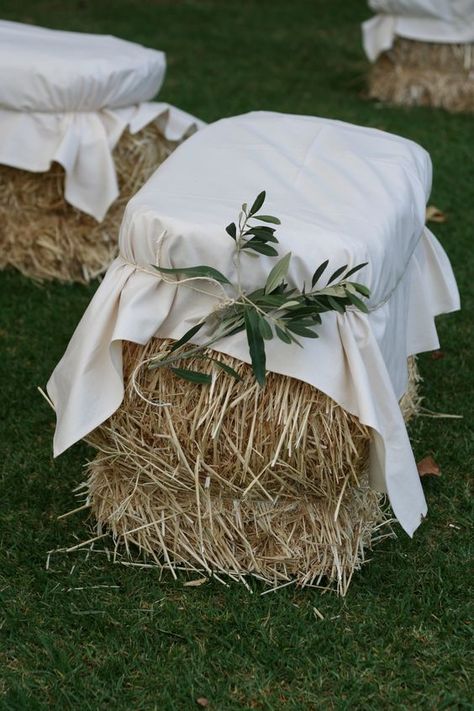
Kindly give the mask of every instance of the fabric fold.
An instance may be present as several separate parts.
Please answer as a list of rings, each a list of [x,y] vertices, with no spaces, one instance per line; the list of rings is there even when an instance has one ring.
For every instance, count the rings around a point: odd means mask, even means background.
[[[369,5],[377,14],[362,24],[363,47],[369,60],[374,63],[381,53],[391,48],[397,36],[411,40],[434,43],[461,44],[474,42],[474,0],[426,0],[370,0]]]
[[[93,217],[98,221],[102,221],[111,205],[118,196],[118,185],[112,151],[126,128],[134,134],[155,120],[167,140],[178,142],[206,124],[197,118],[169,104],[161,102],[145,102],[138,105],[115,109],[104,109],[100,111],[55,113],[37,112],[24,113],[0,108],[0,164],[34,172],[46,172],[54,162],[61,164],[65,171],[65,198],[70,204]]]

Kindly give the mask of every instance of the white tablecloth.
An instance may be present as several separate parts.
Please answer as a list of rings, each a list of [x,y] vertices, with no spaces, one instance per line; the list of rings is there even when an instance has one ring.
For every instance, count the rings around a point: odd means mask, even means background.
[[[126,126],[134,133],[155,119],[159,121],[166,138],[177,141],[203,124],[198,119],[168,104],[150,102],[162,85],[166,69],[165,53],[112,37],[56,31],[0,20],[0,164],[35,172],[46,172],[56,160],[66,171],[65,198],[69,203],[100,221],[118,195],[118,187],[112,152]]]
[[[369,0],[369,5],[378,15],[363,23],[362,27],[364,48],[369,59],[374,62],[381,53],[391,48],[397,36],[418,41],[440,43],[474,43],[474,0]]]
[[[431,164],[428,154],[416,144],[391,134],[324,119],[267,113],[253,113],[217,122],[197,133],[171,155],[127,206],[120,234],[120,254],[108,271],[49,382],[48,391],[58,415],[53,449],[56,456],[103,422],[119,407],[123,397],[121,340],[144,344],[153,336],[177,338],[215,306],[215,297],[164,282],[149,266],[158,261],[163,266],[213,265],[235,279],[232,257],[233,244],[223,228],[235,218],[242,201],[251,201],[263,188],[268,192],[264,212],[279,216],[283,222],[278,231],[281,255],[291,249],[293,256],[289,278],[297,285],[310,281],[313,270],[328,257],[332,268],[369,261],[357,279],[372,288],[368,315],[351,309],[345,315],[324,314],[319,340],[305,339],[303,349],[273,340],[267,343],[267,366],[272,371],[298,378],[320,389],[374,430],[371,458],[372,486],[388,492],[396,517],[411,535],[427,510],[413,455],[398,403],[407,386],[407,355],[439,347],[433,316],[459,308],[456,285],[448,259],[434,236],[424,226],[425,205],[431,187]],[[275,259],[243,257],[248,260],[243,271],[248,289],[261,286]],[[216,344],[216,349],[249,363],[249,355],[244,333]]]

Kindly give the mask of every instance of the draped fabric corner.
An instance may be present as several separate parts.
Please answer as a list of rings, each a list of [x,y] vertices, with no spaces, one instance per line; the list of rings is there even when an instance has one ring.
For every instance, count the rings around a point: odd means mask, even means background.
[[[0,108],[0,164],[34,172],[44,172],[50,169],[52,162],[58,162],[66,170],[64,193],[66,201],[83,212],[92,216],[99,222],[103,220],[109,208],[119,194],[117,178],[112,152],[126,127],[134,134],[153,121],[157,121],[164,136],[170,141],[178,141],[205,125],[202,121],[169,104],[154,102],[145,102],[136,106],[117,109],[105,109],[96,112],[44,113],[22,113]]]

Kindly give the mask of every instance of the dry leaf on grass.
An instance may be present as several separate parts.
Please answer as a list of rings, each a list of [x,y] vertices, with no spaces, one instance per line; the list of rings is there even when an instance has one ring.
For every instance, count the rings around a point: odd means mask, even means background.
[[[439,360],[444,358],[445,356],[443,351],[439,350],[436,350],[431,353],[431,359],[434,360]]]
[[[420,477],[431,476],[441,476],[441,472],[438,465],[432,456],[428,456],[420,460],[417,464],[418,472]]]
[[[196,702],[199,706],[204,707],[208,707],[209,703],[209,700],[205,697],[200,697],[196,699]]]
[[[435,206],[430,204],[426,209],[426,221],[429,222],[443,223],[447,221],[447,218],[444,212]]]

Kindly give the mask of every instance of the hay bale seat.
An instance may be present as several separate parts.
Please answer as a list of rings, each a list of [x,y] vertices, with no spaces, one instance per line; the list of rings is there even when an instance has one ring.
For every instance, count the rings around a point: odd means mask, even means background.
[[[220,374],[212,388],[185,383],[166,371],[139,368],[141,361],[165,351],[170,341],[153,338],[146,347],[126,343],[124,353],[125,401],[112,417],[86,439],[98,452],[88,466],[87,496],[99,535],[108,530],[117,544],[130,552],[136,547],[159,566],[222,575],[238,580],[249,574],[274,587],[289,581],[299,585],[331,586],[344,596],[354,572],[361,567],[372,544],[390,533],[388,510],[383,496],[368,486],[369,429],[323,393],[304,382],[270,372],[265,389],[260,390],[249,366],[226,355],[213,353],[220,360],[238,370],[241,382]],[[409,387],[400,404],[406,421],[417,413],[419,401],[417,361],[409,359]],[[159,407],[143,400],[171,403],[171,407]],[[138,366],[138,378],[131,380]]]
[[[474,0],[368,0],[369,7],[377,14],[362,24],[363,43],[368,59],[374,63],[369,75],[369,96],[394,105],[419,106],[432,106],[454,112],[472,112],[474,108]]]
[[[452,112],[474,112],[474,43],[464,44],[451,44],[431,43],[397,37],[391,49],[381,54],[371,69],[369,76],[369,97],[388,103],[409,106],[428,106],[445,109]]]
[[[155,122],[135,134],[125,131],[114,150],[113,155],[119,186],[120,195],[114,202],[101,222],[71,205],[64,198],[64,168],[56,162],[46,173],[36,173],[0,165],[0,268],[13,267],[26,276],[38,280],[57,280],[63,282],[87,283],[103,273],[117,254],[117,237],[125,206],[129,200],[176,147],[178,142],[167,140]]]
[[[202,122],[172,106],[152,101],[161,87],[166,71],[165,53],[113,37],[60,31],[0,20],[0,269],[10,266],[37,280],[56,279],[65,282],[87,282],[104,272],[116,254],[118,231],[125,205],[181,140],[198,128]]]
[[[97,449],[84,488],[100,536],[111,532],[118,547],[132,555],[135,546],[151,561],[172,571],[183,568],[243,581],[248,574],[273,587],[287,584],[332,586],[343,595],[372,543],[389,532],[382,491],[387,493],[395,517],[411,536],[426,515],[426,504],[404,420],[417,411],[416,372],[412,363],[409,389],[400,409],[399,400],[407,390],[407,356],[438,347],[434,315],[458,308],[457,290],[447,256],[423,222],[431,181],[430,157],[417,144],[383,132],[327,119],[256,112],[219,121],[196,133],[168,158],[127,205],[120,233],[120,253],[106,274],[46,387],[58,417],[53,450],[56,457],[81,438]],[[369,285],[368,312],[323,313],[317,339],[305,338],[302,347],[274,338],[266,342],[267,384],[260,389],[249,366],[249,347],[242,331],[213,343],[213,356],[234,367],[243,377],[239,382],[220,370],[209,386],[181,381],[163,368],[149,369],[146,362],[211,313],[217,318],[237,291],[207,277],[176,280],[173,270],[200,264],[217,268],[233,282],[241,273],[243,294],[264,286],[277,257],[242,255],[241,270],[235,263],[235,243],[224,226],[237,216],[242,203],[266,189],[262,220],[274,214],[282,220],[276,231],[279,256],[292,252],[286,279],[292,288],[311,284],[314,269],[328,259],[328,277],[343,265],[362,265],[357,281]],[[207,343],[207,337],[196,333],[192,344]]]

